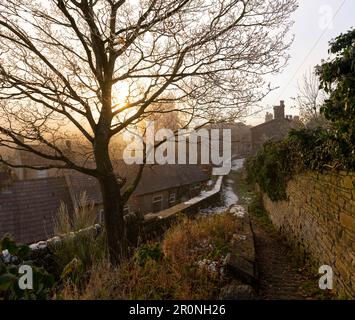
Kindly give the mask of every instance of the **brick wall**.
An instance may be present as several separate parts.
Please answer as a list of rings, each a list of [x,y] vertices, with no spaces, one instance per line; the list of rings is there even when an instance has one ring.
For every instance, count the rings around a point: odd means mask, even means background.
[[[295,245],[308,257],[320,266],[324,264],[332,267],[334,274],[334,290],[341,296],[355,297],[355,173],[340,172],[336,173],[327,172],[323,174],[311,172],[297,176],[289,182],[287,189],[288,201],[273,202],[263,193],[263,200],[265,208],[268,212],[273,223],[286,237],[289,241]]]

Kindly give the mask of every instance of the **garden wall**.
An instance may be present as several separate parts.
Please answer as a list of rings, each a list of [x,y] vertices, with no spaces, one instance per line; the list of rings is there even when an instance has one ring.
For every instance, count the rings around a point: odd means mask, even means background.
[[[306,256],[319,265],[328,265],[333,268],[334,276],[334,289],[338,295],[355,297],[355,177],[355,173],[338,172],[338,173],[329,172],[322,174],[314,172],[309,172],[293,178],[288,184],[287,190],[288,200],[275,202],[271,201],[267,195],[263,193],[263,201],[265,208],[268,212],[273,223],[293,245],[297,246]]]
[[[198,196],[185,202],[180,203],[168,209],[152,214],[148,214],[144,216],[144,220],[140,222],[139,217],[130,214],[127,221],[128,235],[128,241],[132,246],[136,246],[139,242],[143,242],[152,239],[158,238],[162,236],[166,230],[177,217],[181,213],[191,216],[195,215],[202,209],[211,206],[216,206],[220,204],[223,181],[224,176],[219,176],[212,189],[208,191],[203,191],[200,196]],[[31,252],[31,258],[41,266],[43,263],[43,259],[51,261],[51,246],[63,240],[59,237],[54,237],[45,241],[41,241],[30,245]],[[80,230],[76,233],[72,233],[64,236],[75,237],[77,233],[88,232],[92,232],[97,235],[102,232],[102,228],[99,224],[82,230]],[[0,252],[0,256],[5,262],[9,262],[16,258],[11,256],[7,251]],[[44,264],[48,264],[45,260]]]

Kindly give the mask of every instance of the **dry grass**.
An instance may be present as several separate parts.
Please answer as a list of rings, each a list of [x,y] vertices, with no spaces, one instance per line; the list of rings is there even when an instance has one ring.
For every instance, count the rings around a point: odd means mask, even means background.
[[[191,256],[194,258],[207,258],[220,259],[227,249],[231,238],[235,232],[237,226],[235,218],[230,214],[220,214],[218,215],[214,215],[207,218],[201,217],[193,221],[186,219],[183,220],[173,228],[168,231],[163,242],[163,250],[164,254],[177,262],[183,261],[187,256]]]
[[[97,210],[92,202],[88,201],[88,198],[85,192],[80,195],[80,196],[75,202],[75,207],[74,211],[72,215],[70,215],[64,203],[62,203],[59,209],[59,211],[54,222],[54,231],[55,235],[63,235],[93,226],[96,222],[97,216]]]
[[[161,244],[151,243],[144,246],[137,250],[135,257],[122,263],[118,268],[114,269],[105,261],[93,267],[84,290],[80,290],[74,285],[67,283],[58,298],[67,299],[192,299],[213,299],[217,298],[219,290],[226,280],[217,267],[217,272],[209,272],[206,267],[197,266],[197,262],[205,259],[214,260],[219,266],[228,250],[228,245],[236,229],[236,221],[232,215],[222,214],[193,220],[183,219],[169,230]]]
[[[76,200],[74,213],[70,214],[64,205],[61,206],[56,217],[54,231],[57,236],[68,235],[63,237],[61,242],[54,247],[54,257],[59,270],[63,270],[73,259],[78,259],[83,265],[85,270],[92,267],[92,265],[97,264],[105,258],[106,254],[105,236],[103,233],[97,236],[90,232],[77,234],[75,237],[67,236],[72,232],[76,232],[83,229],[91,227],[96,223],[97,215],[97,208],[95,208],[94,204],[89,202],[85,192]]]

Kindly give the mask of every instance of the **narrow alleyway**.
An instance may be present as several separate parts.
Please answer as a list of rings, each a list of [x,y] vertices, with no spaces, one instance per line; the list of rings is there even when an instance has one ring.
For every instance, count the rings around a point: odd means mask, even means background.
[[[313,286],[316,291],[317,279],[310,279],[300,267],[292,255],[291,250],[283,241],[283,239],[275,232],[268,230],[255,219],[252,219],[252,226],[253,226],[257,265],[259,276],[259,286],[258,299],[284,299],[288,300],[297,299],[307,299],[307,294],[303,289],[306,284]]]
[[[281,236],[272,226],[266,215],[261,219],[253,214],[253,212],[249,212],[251,216],[251,220],[254,237],[258,275],[259,281],[257,291],[257,299],[275,300],[284,299],[288,300],[299,299],[311,299],[324,298],[323,293],[318,287],[318,274],[310,275],[309,270],[298,261],[296,260],[295,255],[291,248],[285,243]],[[248,188],[242,178],[240,162],[232,171],[227,178],[227,187],[231,187],[236,196],[238,204],[243,205],[247,207],[251,200],[247,190]]]

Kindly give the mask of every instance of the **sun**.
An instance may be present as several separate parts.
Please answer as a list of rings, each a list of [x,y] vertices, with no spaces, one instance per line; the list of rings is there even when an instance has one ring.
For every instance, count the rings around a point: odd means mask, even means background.
[[[129,86],[127,83],[123,82],[119,82],[119,83],[114,84],[112,88],[112,106],[113,110],[116,110],[125,106],[127,103],[129,96]]]

